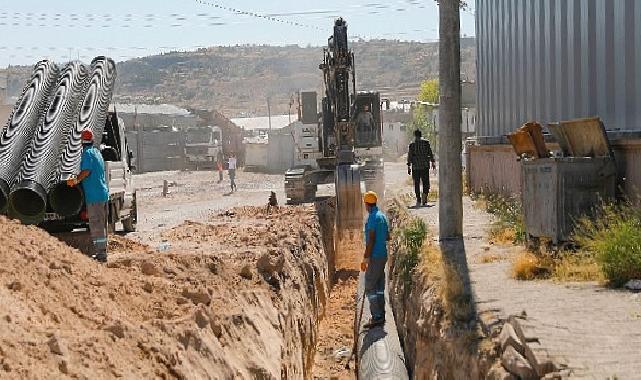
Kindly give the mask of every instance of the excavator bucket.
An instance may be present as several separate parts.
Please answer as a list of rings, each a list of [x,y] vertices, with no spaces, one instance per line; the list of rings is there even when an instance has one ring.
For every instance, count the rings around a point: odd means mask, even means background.
[[[352,270],[358,270],[361,259],[364,252],[363,205],[360,184],[361,180],[359,166],[357,165],[338,165],[336,172],[336,178],[335,182],[336,192],[335,254],[336,260],[335,266],[337,270],[343,269]]]

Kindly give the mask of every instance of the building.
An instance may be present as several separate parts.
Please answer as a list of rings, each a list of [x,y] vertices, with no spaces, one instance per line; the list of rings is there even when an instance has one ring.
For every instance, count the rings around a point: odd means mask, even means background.
[[[476,0],[478,113],[476,126],[477,136],[475,145],[468,147],[469,183],[472,190],[486,190],[517,194],[520,190],[520,170],[514,154],[506,139],[506,135],[528,121],[537,121],[544,125],[550,122],[596,116],[602,118],[614,150],[623,186],[629,195],[641,187],[641,171],[635,169],[641,162],[641,38],[641,2],[616,0]]]
[[[388,158],[392,159],[396,159],[407,153],[411,131],[407,130],[412,120],[412,115],[409,110],[399,109],[393,109],[382,113],[383,132],[382,134],[384,155]]]

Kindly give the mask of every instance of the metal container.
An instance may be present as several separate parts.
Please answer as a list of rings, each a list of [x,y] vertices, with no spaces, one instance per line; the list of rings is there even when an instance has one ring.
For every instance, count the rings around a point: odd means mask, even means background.
[[[522,201],[527,235],[529,239],[546,238],[556,245],[569,241],[576,220],[582,216],[593,214],[595,207],[606,201],[614,200],[617,180],[615,161],[610,157],[561,157],[530,160],[522,160]]]

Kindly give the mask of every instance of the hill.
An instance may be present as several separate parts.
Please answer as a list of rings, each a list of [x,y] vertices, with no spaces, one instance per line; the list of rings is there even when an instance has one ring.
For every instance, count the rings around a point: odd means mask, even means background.
[[[290,95],[299,90],[316,90],[320,92],[322,88],[322,77],[318,66],[322,59],[322,49],[318,47],[278,46],[235,46],[231,47],[213,47],[191,52],[174,52],[130,60],[118,64],[118,79],[115,94],[117,102],[169,103],[187,107],[216,109],[229,117],[267,114],[267,96],[271,98],[272,114],[288,113]],[[420,80],[436,77],[438,73],[438,44],[384,40],[372,40],[352,44],[356,59],[357,85],[359,89],[376,89],[389,96],[416,96]],[[473,39],[466,39],[462,42],[463,78],[475,80],[475,52]],[[15,92],[16,77],[21,76],[13,74],[14,85],[9,88]],[[28,70],[23,70],[25,78]]]

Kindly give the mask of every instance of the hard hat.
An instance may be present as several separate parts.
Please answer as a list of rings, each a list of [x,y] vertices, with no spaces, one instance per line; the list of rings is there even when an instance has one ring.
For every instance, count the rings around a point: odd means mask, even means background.
[[[91,130],[83,130],[81,134],[81,139],[83,144],[89,144],[93,143],[93,134]]]
[[[363,197],[364,202],[368,204],[376,204],[377,202],[377,198],[378,198],[376,193],[372,191],[369,191],[365,193]]]

